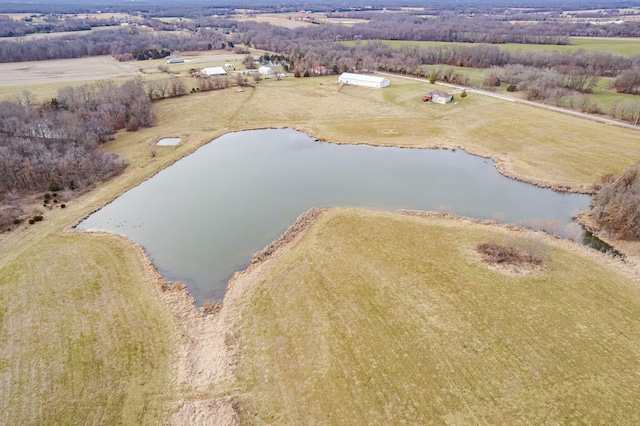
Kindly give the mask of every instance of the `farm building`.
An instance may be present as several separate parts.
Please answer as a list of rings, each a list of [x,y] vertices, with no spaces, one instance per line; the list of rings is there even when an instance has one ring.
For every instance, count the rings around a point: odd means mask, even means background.
[[[267,75],[271,75],[275,74],[274,70],[273,69],[266,66],[261,66],[258,70],[259,73],[262,74]]]
[[[169,57],[171,58],[167,58],[166,62],[167,64],[184,63],[184,58],[180,57]]]
[[[227,74],[226,70],[222,67],[209,67],[211,68],[206,68],[202,69],[203,73],[210,76],[215,75],[227,75]]]
[[[327,73],[327,68],[324,66],[315,66],[313,69],[314,74],[321,75],[326,75]]]
[[[424,103],[425,102],[432,102],[441,104],[445,104],[451,101],[453,97],[451,94],[441,91],[433,91],[425,95],[422,99]]]
[[[349,73],[344,73],[339,76],[339,83],[346,84],[355,85],[378,88],[382,88],[390,85],[390,81],[386,78],[382,77],[378,77],[370,75],[357,74]]]

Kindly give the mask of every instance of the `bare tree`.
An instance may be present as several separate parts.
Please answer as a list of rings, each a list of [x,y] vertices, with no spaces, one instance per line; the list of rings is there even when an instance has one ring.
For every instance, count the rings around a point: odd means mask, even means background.
[[[187,89],[185,84],[183,80],[179,78],[174,76],[175,77],[171,77],[169,84],[169,93],[170,97],[176,97],[181,96],[187,94]]]

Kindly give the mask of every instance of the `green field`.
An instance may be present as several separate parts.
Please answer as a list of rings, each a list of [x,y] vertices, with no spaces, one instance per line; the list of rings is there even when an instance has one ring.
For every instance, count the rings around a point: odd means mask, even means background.
[[[619,173],[640,157],[637,132],[475,94],[444,106],[423,104],[420,96],[435,87],[426,83],[392,78],[391,86],[382,90],[338,86],[336,77],[264,80],[239,92],[235,88],[186,96],[154,103],[159,124],[137,132],[122,132],[104,148],[122,155],[129,165],[123,174],[80,197],[69,201],[66,208],[44,208],[38,203],[28,208],[43,213],[44,220],[30,227],[26,222],[9,232],[0,233],[0,400],[1,424],[164,424],[182,400],[195,401],[235,393],[235,387],[203,391],[181,384],[176,378],[177,351],[186,340],[187,331],[164,302],[150,290],[152,282],[137,251],[120,237],[68,232],[70,226],[119,195],[225,132],[244,129],[293,126],[333,142],[418,147],[463,147],[471,152],[494,157],[505,171],[525,179],[586,189],[604,173]],[[633,305],[636,297],[632,290],[620,297],[626,282],[620,278],[617,288],[613,285],[580,300],[570,299],[594,315],[593,322],[586,322],[585,344],[602,338],[607,329],[602,321],[614,315],[606,300],[621,300],[621,332],[628,333],[630,351],[635,340]],[[603,400],[625,400],[608,388],[632,387],[623,376],[608,376],[595,368],[590,380],[571,379],[566,390],[556,390],[563,397],[583,383],[604,394]],[[558,249],[557,274],[575,277],[570,253]],[[612,356],[612,365],[622,365],[627,356],[618,334],[607,335],[616,351]],[[155,147],[154,142],[166,136],[180,136],[184,142],[176,147]],[[592,419],[615,419],[603,405],[594,404]],[[566,331],[555,327],[564,323],[559,319],[548,323],[543,335]],[[604,266],[591,274],[604,283],[611,271]],[[532,409],[514,401],[511,413],[521,410],[539,419]],[[575,396],[581,405],[592,402],[591,392]],[[569,280],[571,285],[594,286],[593,281]],[[411,384],[396,383],[401,396]],[[379,224],[368,221],[372,233],[380,231]],[[260,403],[261,395],[253,402],[246,400],[248,408]],[[401,297],[413,298],[416,294],[413,289]],[[253,381],[245,371],[242,384]],[[484,285],[491,287],[486,274],[481,276]],[[398,227],[398,241],[406,240],[403,233]],[[531,392],[535,393],[543,386],[537,382]],[[541,411],[546,400],[536,399]],[[489,419],[491,409],[480,407]],[[598,365],[601,354],[596,352],[594,364]],[[543,358],[532,364],[543,368]],[[372,242],[373,252],[383,246]],[[402,271],[390,267],[389,274]],[[482,395],[494,395],[484,388]],[[527,398],[527,392],[513,396]],[[611,405],[622,413],[627,409]],[[365,412],[357,415],[369,420]]]
[[[453,424],[637,424],[640,420],[638,376],[640,359],[640,288],[637,281],[603,256],[569,248],[551,238],[442,219],[428,219],[373,212],[333,210],[325,213],[298,245],[260,274],[242,296],[237,331],[242,349],[239,357],[238,374],[241,416],[244,424],[329,424],[334,425]],[[535,245],[545,260],[544,270],[530,274],[517,274],[489,268],[474,251],[478,243],[522,240],[525,246]]]
[[[640,39],[630,38],[600,38],[578,37],[571,37],[569,45],[520,44],[516,43],[495,44],[495,46],[510,52],[524,52],[555,51],[563,53],[569,53],[574,52],[580,49],[587,51],[596,51],[630,56],[635,55],[640,55]],[[457,43],[430,41],[413,41],[392,40],[383,42],[395,47],[402,46],[416,46],[426,48],[445,45],[461,45],[470,46],[477,43]],[[348,45],[354,45],[359,42],[350,41],[344,43]]]

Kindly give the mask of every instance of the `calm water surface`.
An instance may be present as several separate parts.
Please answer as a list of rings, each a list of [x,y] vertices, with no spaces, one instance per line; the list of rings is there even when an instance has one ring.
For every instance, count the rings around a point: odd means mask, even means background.
[[[556,220],[568,224],[572,215],[587,208],[591,197],[585,195],[560,193],[505,178],[496,171],[491,161],[460,151],[388,148],[316,142],[305,134],[289,129],[238,132],[224,135],[129,191],[82,222],[78,227],[88,230],[108,230],[124,235],[143,245],[166,279],[184,281],[199,303],[207,299],[222,300],[230,276],[247,266],[253,254],[277,238],[303,212],[312,207],[342,206],[384,210],[407,209],[434,210],[446,204],[457,214],[482,219],[491,219],[496,212],[502,213],[505,222],[517,223],[532,219]]]

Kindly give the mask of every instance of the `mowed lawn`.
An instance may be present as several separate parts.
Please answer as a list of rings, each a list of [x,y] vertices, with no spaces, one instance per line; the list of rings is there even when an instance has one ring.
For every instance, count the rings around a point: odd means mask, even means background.
[[[240,336],[238,373],[239,401],[242,420],[247,424],[332,424],[336,425],[447,424],[634,424],[640,423],[640,286],[616,264],[599,255],[574,250],[548,237],[524,233],[512,234],[494,227],[386,213],[351,210],[333,210],[325,213],[296,247],[279,260],[242,296],[235,335]],[[543,252],[545,270],[527,276],[488,268],[473,249],[479,243],[519,239]]]

